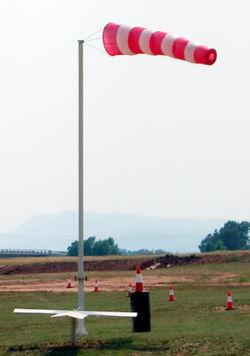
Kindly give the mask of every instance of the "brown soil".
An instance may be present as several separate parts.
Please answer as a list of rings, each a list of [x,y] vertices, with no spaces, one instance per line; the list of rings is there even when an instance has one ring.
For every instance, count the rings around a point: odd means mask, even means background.
[[[25,280],[12,279],[10,280],[0,280],[0,291],[41,291],[64,292],[77,292],[77,282],[71,280],[72,288],[66,288],[67,284],[67,280],[64,281],[60,280],[54,280],[50,281],[46,280],[29,279]],[[168,294],[168,284],[175,282],[194,282],[191,278],[183,276],[165,277],[167,276],[144,276],[143,280],[145,289],[154,288],[166,287],[166,294]],[[126,294],[128,287],[129,283],[133,282],[133,276],[130,277],[115,277],[103,278],[99,283],[99,291],[124,291]],[[94,279],[85,282],[85,291],[90,292],[94,290]]]
[[[231,273],[227,273],[223,272],[225,273],[221,273],[217,275],[210,277],[209,278],[209,282],[212,283],[216,283],[214,284],[218,283],[225,282],[225,279],[226,280],[231,283],[229,284],[232,285],[231,280],[235,279],[238,275],[236,274]]]
[[[189,276],[185,275],[150,275],[144,274],[143,276],[144,288],[147,290],[161,288],[166,288],[166,293],[168,293],[168,287],[170,284],[185,283],[196,283],[196,285],[213,286],[213,287],[218,286],[232,287],[243,286],[248,287],[250,286],[250,282],[240,282],[230,281],[230,278],[237,277],[237,274],[227,273],[223,272],[215,276],[213,275],[207,277],[205,281],[196,280],[196,275]],[[66,288],[68,282],[65,275],[65,280],[57,278],[52,280],[43,278],[19,279],[17,275],[15,279],[0,279],[0,292],[5,291],[40,291],[63,292],[77,292],[77,281],[74,280],[74,277],[71,273],[71,282],[72,288]],[[129,284],[134,282],[134,273],[130,276],[123,276],[119,277],[109,276],[105,277],[103,275],[99,281],[99,291],[122,291],[126,292]],[[85,290],[89,292],[93,291],[95,279],[93,277],[85,281]],[[224,279],[228,280],[226,283]]]
[[[164,268],[178,265],[197,264],[220,263],[226,263],[238,261],[245,262],[250,262],[250,253],[246,251],[247,252],[243,252],[228,254],[194,254],[183,256],[169,254],[164,256],[152,259],[144,257],[140,258],[114,259],[94,260],[84,261],[84,267],[85,271],[125,271],[134,270],[137,264],[141,264],[142,269],[147,269]],[[46,273],[69,272],[77,272],[77,263],[69,261],[65,262],[58,261],[56,262],[49,262],[14,265],[0,265],[0,275],[32,274],[37,273]]]
[[[76,272],[78,267],[77,262],[45,262],[41,263],[26,264],[14,265],[0,265],[0,275],[28,274],[41,273],[46,273],[69,272]],[[100,260],[84,261],[84,271],[110,271],[119,270],[121,271],[134,270],[137,264],[145,262],[145,258],[139,259],[118,259],[104,260]]]
[[[226,312],[224,311],[230,312],[234,312],[232,311],[239,309],[237,310],[250,311],[250,305],[245,305],[245,304],[243,305],[235,305],[235,309],[234,310],[230,310],[228,311],[224,308],[226,307],[217,307],[213,308],[213,310],[221,312]]]

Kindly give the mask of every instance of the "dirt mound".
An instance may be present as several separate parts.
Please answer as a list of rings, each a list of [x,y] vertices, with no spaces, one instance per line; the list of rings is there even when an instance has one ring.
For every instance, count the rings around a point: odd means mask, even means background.
[[[77,262],[45,262],[41,263],[25,264],[5,266],[0,266],[0,275],[28,274],[37,273],[46,273],[69,272],[76,272],[78,267]],[[100,260],[84,261],[84,271],[111,271],[118,270],[122,271],[130,270],[134,270],[137,264],[145,262],[145,258],[140,259],[136,258],[137,259],[124,259]]]
[[[105,260],[100,260],[84,261],[84,267],[85,271],[111,271],[118,270],[123,271],[134,270],[137,264],[141,264],[142,269],[145,269],[157,263],[157,268],[160,268],[169,266],[180,265],[198,262],[201,258],[195,255],[186,256],[166,255],[166,256],[153,259],[146,259],[145,257],[140,259],[137,258],[133,259],[130,258]],[[77,262],[42,262],[44,263],[22,264],[18,265],[0,266],[0,275],[26,274],[37,273],[42,273],[73,272],[77,272]]]
[[[192,254],[192,255],[185,256],[181,256],[169,254],[167,254],[167,255],[146,261],[142,262],[141,265],[142,269],[150,268],[155,269],[152,267],[157,266],[157,268],[168,267],[172,266],[188,264],[193,263],[200,263],[201,259],[201,257],[197,255]]]
[[[150,269],[163,268],[181,265],[192,264],[224,263],[235,262],[250,262],[250,255],[249,251],[241,251],[236,253],[206,254],[176,255],[170,254],[163,256],[152,258],[148,257],[134,258],[128,257],[113,259],[102,259],[104,260],[97,259],[89,260],[84,262],[84,267],[85,271],[116,271],[114,270],[125,271],[134,270],[137,264],[141,264],[142,269]],[[67,261],[55,261],[51,262],[42,262],[25,264],[9,265],[0,265],[0,275],[28,274],[39,273],[75,272],[77,271],[77,262]]]

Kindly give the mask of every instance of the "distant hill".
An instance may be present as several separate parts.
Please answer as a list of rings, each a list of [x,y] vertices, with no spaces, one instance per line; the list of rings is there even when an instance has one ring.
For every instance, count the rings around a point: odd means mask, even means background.
[[[224,220],[198,220],[177,218],[175,219],[170,219],[133,215],[106,213],[87,213],[85,216],[85,237],[94,236],[101,238],[113,237],[118,243],[120,248],[133,249],[147,248],[148,249],[156,249],[160,248],[170,252],[192,252],[198,250],[198,246],[202,238],[209,233],[220,227],[224,224]],[[0,234],[0,248],[25,248],[63,250],[67,248],[72,241],[77,239],[78,221],[76,212],[64,212],[57,215],[44,215],[34,216],[11,231]]]

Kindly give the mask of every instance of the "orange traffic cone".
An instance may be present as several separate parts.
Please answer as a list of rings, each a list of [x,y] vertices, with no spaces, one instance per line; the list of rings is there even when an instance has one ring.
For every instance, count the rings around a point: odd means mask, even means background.
[[[169,298],[167,299],[171,302],[176,300],[175,299],[174,290],[172,285],[170,285],[169,288]]]
[[[144,289],[143,286],[142,278],[141,269],[140,265],[138,264],[136,268],[135,285],[135,292],[143,292]]]
[[[133,291],[133,287],[131,283],[130,283],[128,287],[128,292],[127,297],[130,297]]]
[[[99,292],[99,284],[97,280],[95,280],[94,287],[94,292]]]
[[[227,295],[227,299],[226,306],[225,310],[234,310],[235,308],[233,302],[232,296],[232,292],[230,291],[228,291]]]
[[[72,288],[71,279],[69,276],[67,279],[67,283],[66,288]]]

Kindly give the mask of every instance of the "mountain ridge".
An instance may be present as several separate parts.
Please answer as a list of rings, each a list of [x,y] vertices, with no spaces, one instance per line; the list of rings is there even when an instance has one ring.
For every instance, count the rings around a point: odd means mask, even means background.
[[[209,233],[222,226],[225,221],[220,219],[202,219],[149,217],[148,216],[116,213],[88,213],[84,214],[85,230],[84,238],[95,235],[97,239],[103,239],[112,236],[120,247],[132,250],[141,248],[154,249],[160,248],[170,252],[193,252],[198,251],[198,246],[201,240]],[[33,216],[10,231],[0,234],[0,248],[37,248],[59,250],[66,250],[70,243],[78,238],[78,213],[71,211],[54,214],[42,214]]]

